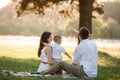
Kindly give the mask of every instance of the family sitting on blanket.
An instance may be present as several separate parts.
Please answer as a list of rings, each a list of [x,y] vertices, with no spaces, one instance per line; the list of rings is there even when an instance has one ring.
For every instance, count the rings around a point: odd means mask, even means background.
[[[61,54],[62,52],[66,54],[70,59],[72,59],[62,46],[60,46],[61,42],[61,37],[59,35],[55,36],[54,35],[54,39],[55,43],[54,44],[50,44],[52,40],[52,36],[51,32],[44,32],[41,36],[40,43],[38,51],[38,57],[42,58],[41,59],[41,62],[39,66],[38,72],[42,75],[49,74],[58,74],[58,73],[62,74],[61,71],[62,70],[66,71],[68,74],[72,74],[77,77],[86,77],[84,78],[93,77],[97,77],[97,61],[98,55],[97,46],[93,41],[89,39],[89,34],[90,34],[89,30],[85,27],[82,27],[79,32],[79,36],[78,36],[80,40],[80,43],[78,45],[75,49],[74,53],[74,57],[73,64],[70,64],[64,61],[62,61],[62,57]]]

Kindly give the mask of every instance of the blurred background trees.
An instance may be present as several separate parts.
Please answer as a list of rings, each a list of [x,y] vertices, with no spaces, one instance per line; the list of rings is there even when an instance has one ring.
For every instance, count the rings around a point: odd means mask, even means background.
[[[15,18],[15,13],[11,6],[9,5],[1,9],[0,10],[0,35],[16,35],[33,36],[37,36],[41,35],[42,32],[46,30],[53,32],[55,34],[62,34],[64,36],[75,36],[78,30],[79,24],[79,16],[78,14],[74,14],[78,16],[74,16],[73,19],[62,19],[60,18],[58,13],[54,10],[50,11],[48,10],[46,14],[44,16],[31,14],[24,17],[19,18]],[[116,2],[106,2],[104,6],[104,16],[98,19],[99,18],[94,18],[92,19],[93,23],[92,24],[93,38],[115,38],[120,39],[120,18],[119,16],[120,12],[119,8],[120,6],[120,2],[119,0]]]

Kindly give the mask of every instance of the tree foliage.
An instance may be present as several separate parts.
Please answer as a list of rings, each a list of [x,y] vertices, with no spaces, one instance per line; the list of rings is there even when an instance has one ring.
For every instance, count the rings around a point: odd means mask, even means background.
[[[13,0],[12,3],[16,10],[17,15],[18,17],[31,13],[40,14],[44,15],[46,10],[51,9],[55,9],[56,10],[61,14],[66,17],[69,17],[67,16],[71,17],[74,15],[72,14],[71,16],[71,13],[75,12],[75,9],[78,9],[78,4],[77,0]],[[65,15],[62,14],[63,12],[64,14]]]
[[[83,1],[85,0],[12,0],[12,4],[14,7],[16,11],[17,15],[17,17],[23,16],[29,14],[29,13],[33,13],[41,15],[44,15],[45,13],[48,9],[50,10],[54,9],[60,13],[60,15],[64,16],[62,17],[72,18],[78,15],[79,15],[79,5],[80,3],[78,2]],[[103,8],[103,4],[97,3],[97,2],[96,0],[94,4],[94,8],[93,10],[95,13],[102,14],[104,13]],[[92,16],[96,18],[98,15],[93,14],[95,15]]]

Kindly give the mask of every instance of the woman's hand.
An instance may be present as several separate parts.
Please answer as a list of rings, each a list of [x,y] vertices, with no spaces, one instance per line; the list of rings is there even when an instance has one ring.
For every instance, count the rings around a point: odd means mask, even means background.
[[[52,60],[50,61],[49,62],[49,63],[51,66],[57,63],[56,61]]]

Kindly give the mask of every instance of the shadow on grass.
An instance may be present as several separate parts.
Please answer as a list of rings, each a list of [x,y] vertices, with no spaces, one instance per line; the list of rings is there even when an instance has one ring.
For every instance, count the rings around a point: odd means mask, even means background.
[[[37,71],[40,61],[39,60],[29,59],[24,60],[26,59],[17,59],[6,57],[0,57],[0,70],[7,70],[20,71],[29,71],[27,72],[31,71],[29,72],[33,71]]]
[[[99,64],[98,69],[98,78],[101,78],[103,80],[119,80],[120,78],[120,67],[106,66],[100,66]]]
[[[98,55],[98,60],[103,60],[103,63],[106,63],[108,67],[109,66],[120,67],[120,59],[114,57],[108,54],[107,52],[99,51],[99,55],[98,53],[99,57]],[[108,64],[109,63],[111,64]]]
[[[105,67],[104,65],[98,65],[98,77],[99,77],[105,80],[119,80],[120,78],[119,73],[120,75],[120,59],[110,56],[108,53],[101,51],[99,51],[99,59],[97,60],[101,60],[102,59],[104,64],[105,63],[106,63]]]

